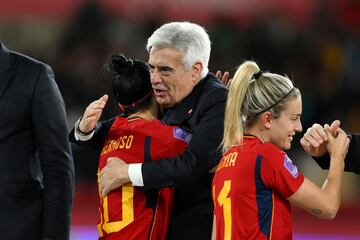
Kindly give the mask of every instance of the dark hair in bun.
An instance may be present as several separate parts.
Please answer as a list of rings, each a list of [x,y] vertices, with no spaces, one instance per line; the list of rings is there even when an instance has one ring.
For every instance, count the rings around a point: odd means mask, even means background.
[[[112,87],[114,95],[117,101],[121,106],[122,110],[127,114],[146,108],[150,105],[152,97],[152,88],[150,80],[150,75],[149,68],[148,64],[142,61],[138,60],[134,60],[127,58],[121,54],[112,54],[104,65],[105,70],[112,75]]]

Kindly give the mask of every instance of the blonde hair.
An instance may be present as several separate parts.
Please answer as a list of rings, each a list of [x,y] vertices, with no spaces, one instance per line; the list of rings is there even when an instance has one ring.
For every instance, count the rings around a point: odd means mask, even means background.
[[[251,126],[258,118],[260,114],[267,111],[271,112],[276,119],[284,109],[285,104],[291,99],[293,99],[300,95],[300,91],[296,88],[294,88],[292,81],[287,77],[272,73],[261,73],[260,69],[256,63],[252,61],[246,61],[238,68],[231,82],[226,105],[224,123],[224,133],[222,143],[223,150],[225,151],[234,146],[241,145],[244,133],[247,127]],[[257,79],[254,79],[254,74],[259,75]]]

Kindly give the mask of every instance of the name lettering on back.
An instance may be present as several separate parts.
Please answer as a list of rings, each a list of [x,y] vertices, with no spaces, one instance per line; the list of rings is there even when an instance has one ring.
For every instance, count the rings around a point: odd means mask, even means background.
[[[223,168],[227,167],[231,167],[235,166],[236,161],[238,153],[237,152],[233,152],[224,156],[223,157],[220,162],[218,166],[216,171],[218,171]]]
[[[102,150],[101,154],[105,154],[112,151],[120,149],[130,149],[132,145],[134,138],[133,134],[128,136],[120,136],[119,138],[106,141]]]

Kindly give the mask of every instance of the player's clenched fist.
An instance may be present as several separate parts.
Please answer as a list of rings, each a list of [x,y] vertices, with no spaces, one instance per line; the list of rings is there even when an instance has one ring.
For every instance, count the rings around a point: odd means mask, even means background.
[[[88,107],[87,107],[79,124],[80,131],[85,132],[89,132],[93,130],[95,128],[96,124],[100,118],[104,108],[108,100],[108,95],[106,94],[99,99],[90,103]]]
[[[312,127],[309,128],[301,139],[300,142],[304,150],[310,155],[314,157],[320,157],[324,155],[327,151],[327,145],[328,137],[325,131],[324,127],[319,124],[315,123]],[[340,125],[340,121],[336,120],[331,124],[329,128],[329,132],[334,136],[336,136]]]
[[[347,153],[350,141],[345,132],[340,128],[337,129],[337,133],[335,137],[333,134],[330,129],[329,125],[325,124],[324,128],[328,139],[327,144],[327,150],[332,157],[339,159],[343,161]]]

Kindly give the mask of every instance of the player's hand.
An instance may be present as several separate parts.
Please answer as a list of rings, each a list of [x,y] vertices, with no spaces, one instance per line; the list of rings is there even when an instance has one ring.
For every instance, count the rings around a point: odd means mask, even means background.
[[[99,174],[99,177],[98,182],[100,191],[102,196],[104,197],[111,191],[124,185],[125,184],[130,182],[130,179],[128,175],[128,167],[129,165],[119,158],[115,157],[109,157],[107,161],[107,165],[103,168]]]
[[[222,73],[219,69],[216,73],[216,76],[219,81],[228,88],[229,88],[231,81],[231,79],[229,79],[229,72],[227,71],[225,71],[223,75]]]
[[[341,161],[343,161],[348,151],[350,140],[347,136],[347,134],[340,128],[338,128],[336,137],[332,135],[334,134],[330,131],[330,128],[327,124],[324,126],[327,137],[328,138],[327,149],[332,158],[330,159],[338,159]]]
[[[105,94],[99,99],[93,102],[87,107],[79,124],[79,129],[83,132],[88,132],[92,131],[95,127],[102,114],[104,108],[108,100],[108,95]]]
[[[300,142],[304,150],[310,155],[314,157],[320,157],[324,155],[327,151],[327,145],[328,137],[325,131],[324,127],[319,124],[315,123],[312,127],[311,126],[300,140]],[[331,125],[329,128],[329,133],[333,134],[332,135],[332,136],[336,136],[340,125],[340,121],[339,120],[335,120]]]

